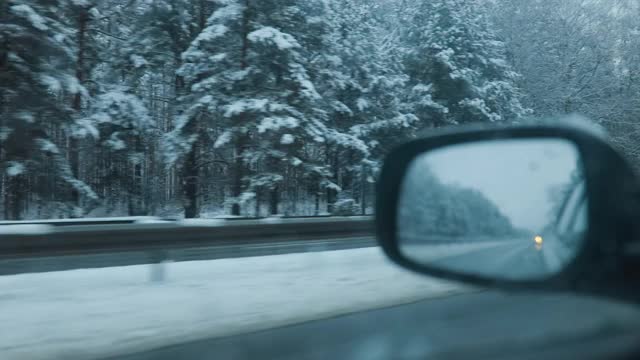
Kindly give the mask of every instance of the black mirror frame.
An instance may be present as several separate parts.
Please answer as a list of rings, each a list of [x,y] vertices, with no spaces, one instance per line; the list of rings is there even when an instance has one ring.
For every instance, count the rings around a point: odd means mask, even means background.
[[[636,176],[622,156],[598,136],[578,128],[549,125],[532,125],[528,126],[469,126],[434,131],[434,135],[405,143],[392,150],[385,160],[376,188],[376,231],[379,244],[390,259],[403,267],[419,273],[471,284],[476,286],[509,289],[572,291],[602,294],[618,292],[619,288],[611,279],[623,279],[624,242],[629,241],[636,231],[632,217],[638,206],[621,206],[620,202],[635,196],[639,193]],[[574,259],[559,272],[544,278],[523,281],[500,279],[448,271],[411,261],[400,253],[396,236],[397,208],[401,186],[409,164],[418,155],[441,147],[470,142],[526,138],[555,138],[567,140],[575,144],[582,158],[585,175],[586,191],[589,203],[588,212],[589,228],[582,247]]]

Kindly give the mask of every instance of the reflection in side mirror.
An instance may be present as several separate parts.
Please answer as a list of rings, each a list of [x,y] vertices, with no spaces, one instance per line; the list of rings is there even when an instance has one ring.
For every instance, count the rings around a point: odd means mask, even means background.
[[[398,245],[401,255],[416,263],[462,274],[483,276],[508,280],[529,280],[542,278],[557,273],[575,257],[587,232],[587,212],[588,202],[580,153],[572,141],[556,138],[539,138],[480,141],[447,146],[418,155],[410,164],[400,188],[397,216]]]

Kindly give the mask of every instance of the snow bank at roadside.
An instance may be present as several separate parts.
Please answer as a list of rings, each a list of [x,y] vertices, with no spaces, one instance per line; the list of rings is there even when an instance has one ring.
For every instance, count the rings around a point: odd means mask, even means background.
[[[166,264],[167,281],[155,284],[149,281],[150,265],[17,275],[0,277],[0,322],[5,330],[0,338],[0,359],[88,359],[99,356],[123,354],[191,340],[236,334],[414,301],[431,297],[437,297],[470,290],[459,285],[415,275],[392,265],[377,248],[360,249]]]

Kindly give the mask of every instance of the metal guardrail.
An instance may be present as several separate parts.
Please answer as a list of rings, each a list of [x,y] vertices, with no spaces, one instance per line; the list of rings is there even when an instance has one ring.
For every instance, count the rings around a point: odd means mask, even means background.
[[[78,218],[56,219],[15,220],[0,220],[0,226],[5,225],[45,224],[55,226],[90,225],[117,224],[129,224],[153,221],[157,221],[179,222],[180,218],[167,217],[145,216],[131,216],[127,217],[115,217],[93,218]],[[251,220],[287,219],[313,219],[326,218],[324,219],[336,218],[332,215],[315,215],[311,216],[294,216],[264,217],[258,218],[252,217],[222,216],[214,218],[204,219],[202,220],[226,220],[230,221]],[[350,216],[354,218],[363,216]]]
[[[0,227],[6,225],[16,225],[39,224],[43,224],[55,226],[87,225],[110,224],[129,224],[153,220],[172,221],[176,219],[167,219],[149,216],[132,216],[130,217],[119,217],[97,218],[81,218],[59,219],[19,220],[21,221],[6,220],[0,221]]]
[[[59,226],[47,223],[10,225],[0,227],[0,274],[8,274],[156,263],[167,261],[207,260],[211,259],[325,250],[332,250],[372,246],[376,244],[373,238],[373,217],[329,217],[323,218],[243,220],[196,220],[143,223],[103,223],[87,225],[71,225]]]

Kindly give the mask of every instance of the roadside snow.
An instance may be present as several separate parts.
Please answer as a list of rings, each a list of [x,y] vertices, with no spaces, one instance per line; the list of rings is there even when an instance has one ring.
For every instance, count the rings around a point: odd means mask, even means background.
[[[37,235],[50,233],[52,230],[52,226],[44,224],[18,224],[4,225],[0,224],[0,235]]]
[[[7,329],[0,338],[0,359],[89,359],[101,356],[123,354],[191,340],[237,334],[409,302],[467,291],[471,288],[412,274],[389,263],[377,247],[360,249],[166,264],[167,282],[154,283],[149,280],[151,267],[147,265],[18,275],[0,277],[0,323]]]
[[[215,226],[215,227],[227,225],[229,223],[222,219],[210,219],[194,218],[190,218],[188,219],[181,219],[176,222],[179,224],[185,225],[204,226]]]

